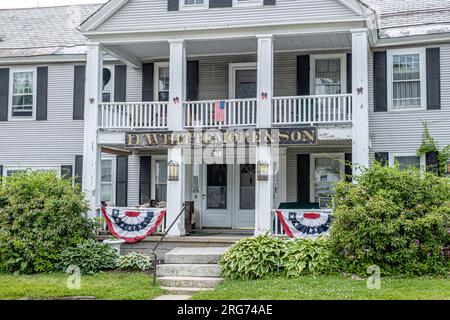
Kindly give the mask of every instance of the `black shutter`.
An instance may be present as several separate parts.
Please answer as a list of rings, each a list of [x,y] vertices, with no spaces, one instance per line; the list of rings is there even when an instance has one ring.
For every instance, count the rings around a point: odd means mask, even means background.
[[[0,165],[0,184],[2,182],[3,176],[3,165]]]
[[[84,114],[85,92],[85,71],[86,67],[83,65],[75,65],[74,68],[74,79],[73,102],[73,120],[84,120]]]
[[[388,160],[389,154],[386,152],[379,152],[375,153],[375,161],[379,162],[383,166],[387,166],[388,164]]]
[[[379,52],[374,52],[373,68],[374,70],[374,112],[387,112],[387,68],[386,51],[381,51]]]
[[[9,69],[7,68],[0,68],[0,121],[7,121],[8,119],[8,108],[9,102],[8,104],[9,96]]]
[[[179,0],[168,0],[168,5],[167,10],[170,11],[178,11],[179,9]]]
[[[187,64],[187,100],[190,101],[195,101],[199,100],[199,61],[188,61]]]
[[[127,66],[125,65],[116,65],[115,67],[114,82],[114,102],[125,102],[126,100],[126,84],[127,70]]]
[[[72,172],[73,170],[71,165],[62,165],[61,168],[61,178],[65,179],[69,179],[72,180]]]
[[[426,62],[427,84],[427,110],[436,110],[441,109],[440,74],[440,48],[426,48]]]
[[[274,5],[276,4],[276,0],[264,0],[263,4],[266,5]]]
[[[426,160],[426,171],[431,172],[437,174],[439,174],[439,167],[438,152],[429,152],[428,154],[427,152],[425,156]]]
[[[298,154],[297,157],[297,201],[303,203],[310,203],[310,154]]]
[[[144,102],[153,101],[154,99],[154,83],[153,85],[154,77],[154,65],[153,63],[143,64],[142,89],[142,101]]]
[[[82,184],[83,168],[83,155],[76,155],[75,158],[75,183],[79,184],[81,188]]]
[[[232,7],[232,0],[209,0],[209,8],[217,8]]]
[[[347,69],[346,79],[347,93],[350,94],[352,93],[352,88],[353,90],[352,83],[352,54],[348,53],[346,57],[347,61],[346,65]]]
[[[37,88],[36,111],[36,120],[40,121],[41,120],[47,120],[47,112],[48,90],[48,67],[37,67]]]
[[[350,153],[346,153],[345,156],[345,170],[346,180],[347,182],[351,182],[352,180],[352,154]]]
[[[127,207],[127,201],[128,179],[128,156],[117,156],[116,161],[116,200],[115,205],[121,207]]]
[[[297,94],[302,96],[306,95],[310,95],[310,56],[308,55],[297,56]]]
[[[139,201],[141,205],[150,202],[151,193],[151,157],[149,156],[141,156],[140,159],[140,163],[139,186],[139,191],[140,199]]]

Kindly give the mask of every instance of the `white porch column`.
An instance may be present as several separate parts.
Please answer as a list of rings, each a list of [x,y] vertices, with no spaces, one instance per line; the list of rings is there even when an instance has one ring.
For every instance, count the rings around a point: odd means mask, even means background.
[[[85,91],[84,136],[83,163],[82,189],[85,193],[85,195],[90,207],[90,217],[96,217],[96,208],[100,206],[100,173],[101,149],[98,144],[97,136],[98,114],[98,105],[101,100],[103,59],[103,52],[101,46],[97,44],[88,46],[87,57]]]
[[[258,162],[261,161],[267,162],[269,165],[269,177],[267,181],[256,180],[256,193],[255,206],[255,235],[263,234],[266,232],[271,230],[270,219],[271,215],[271,211],[273,208],[273,166],[273,149],[269,146],[257,146],[256,149],[256,164],[258,167]]]
[[[169,73],[170,71],[169,82],[169,96],[168,113],[167,117],[169,130],[181,130],[183,127],[184,114],[183,109],[183,102],[186,96],[186,50],[184,40],[169,40],[170,50]]]
[[[352,131],[352,151],[353,175],[357,175],[361,174],[361,167],[369,167],[369,139],[368,82],[368,33],[367,29],[352,30],[352,80],[353,84],[352,93],[353,124]]]
[[[186,173],[184,161],[183,156],[183,151],[181,147],[176,147],[168,149],[168,162],[173,161],[179,164],[179,181],[167,181],[167,227],[171,225],[181,211],[185,198],[186,192],[185,185]],[[172,228],[168,233],[168,235],[176,236],[185,235],[185,222],[184,213],[183,213]]]
[[[258,42],[257,65],[257,128],[270,128],[272,123],[272,107],[273,85],[273,35],[262,35],[257,38]]]

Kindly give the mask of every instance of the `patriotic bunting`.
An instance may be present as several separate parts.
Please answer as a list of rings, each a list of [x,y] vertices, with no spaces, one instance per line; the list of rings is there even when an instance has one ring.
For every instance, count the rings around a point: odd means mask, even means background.
[[[109,231],[118,239],[123,239],[128,243],[134,243],[143,239],[152,233],[161,223],[166,213],[165,209],[149,208],[141,209],[127,208],[101,207],[101,210],[108,226]]]
[[[333,218],[331,214],[332,210],[319,210],[315,211],[307,210],[276,210],[276,213],[281,224],[288,237],[293,238],[307,238],[316,237],[327,234],[329,231]]]

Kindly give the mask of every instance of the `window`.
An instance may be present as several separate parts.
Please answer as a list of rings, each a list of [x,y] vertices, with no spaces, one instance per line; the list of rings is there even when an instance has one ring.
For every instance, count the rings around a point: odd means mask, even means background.
[[[390,110],[419,109],[426,107],[426,70],[425,53],[424,49],[417,49],[413,50],[393,50],[388,52],[388,98]]]
[[[229,63],[229,97],[233,99],[255,98],[257,95],[257,64],[254,62],[247,63]]]
[[[190,10],[207,9],[209,6],[208,0],[183,0],[178,3],[180,3],[179,8],[181,10]]]
[[[102,98],[102,102],[113,102],[114,97],[113,94],[114,85],[113,87],[114,79],[114,68],[111,66],[107,66],[103,68],[103,81]]]
[[[310,161],[311,162],[310,169],[310,199],[311,203],[319,203],[319,197],[328,196],[334,193],[334,185],[345,177],[345,154],[311,154]]]
[[[184,0],[186,6],[187,5],[202,5],[204,4],[204,0]]]
[[[36,83],[36,73],[34,69],[21,69],[17,70],[12,70],[10,76],[10,119],[34,119],[35,115],[34,109],[35,111]]]
[[[168,164],[167,160],[155,160],[155,195],[154,199],[157,201],[167,201],[167,172]]]
[[[233,7],[246,6],[256,6],[264,4],[262,0],[233,0]]]
[[[53,171],[58,176],[60,176],[60,172],[59,168],[45,167],[34,167],[32,166],[28,167],[24,166],[26,167],[6,167],[4,171],[4,176],[9,177],[17,173],[24,172],[28,170],[35,171]]]
[[[389,160],[389,164],[392,166],[397,162],[399,166],[399,168],[403,170],[408,168],[410,167],[414,167],[418,169],[423,170],[425,169],[425,157],[419,157],[415,154],[411,153],[412,154],[397,154],[393,153],[395,154],[390,154]]]
[[[167,63],[156,63],[155,66],[155,71],[156,69],[154,82],[155,84],[155,95],[154,97],[155,101],[168,101],[169,99],[169,75],[170,77],[169,68],[169,64]]]
[[[115,157],[102,157],[101,164],[101,169],[100,192],[100,200],[105,202],[110,205],[114,204],[114,199],[115,199],[114,195],[115,175]]]
[[[312,70],[311,75],[311,82],[312,94],[317,95],[332,95],[346,93],[346,55],[311,55],[311,61]]]

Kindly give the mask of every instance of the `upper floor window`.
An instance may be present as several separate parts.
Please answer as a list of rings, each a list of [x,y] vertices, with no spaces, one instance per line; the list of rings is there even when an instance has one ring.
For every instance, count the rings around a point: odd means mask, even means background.
[[[253,6],[262,5],[263,3],[263,1],[261,0],[233,0],[233,5],[234,7],[245,6]]]
[[[185,5],[202,5],[204,4],[204,0],[184,0]]]
[[[179,9],[183,10],[184,9],[188,10],[189,9],[194,9],[207,8],[208,6],[208,0],[181,0],[180,3]]]
[[[391,110],[419,109],[426,108],[426,58],[424,49],[409,49],[405,50],[393,50],[388,52],[388,70],[387,74],[388,84],[388,103]]]
[[[113,102],[114,96],[113,97],[114,91],[113,93],[114,85],[113,87],[114,79],[114,68],[110,66],[106,66],[104,67],[103,68],[103,81],[102,98],[102,102]]]
[[[9,114],[11,119],[34,119],[35,115],[36,91],[36,73],[34,69],[22,69],[20,70],[12,70],[10,74],[10,110]]]
[[[168,101],[169,99],[169,66],[168,62],[162,62],[160,63],[155,63],[155,72],[156,70],[154,77],[155,77],[154,81],[155,85],[155,98],[154,96],[155,101]]]
[[[312,95],[332,95],[346,93],[346,62],[345,55],[313,55],[311,58],[311,67],[312,65],[311,79]]]

